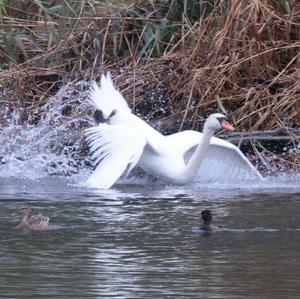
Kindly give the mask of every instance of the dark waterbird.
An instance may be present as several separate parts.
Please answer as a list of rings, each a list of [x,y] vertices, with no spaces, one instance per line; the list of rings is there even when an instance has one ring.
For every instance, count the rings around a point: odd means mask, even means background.
[[[201,217],[203,221],[203,223],[200,228],[205,231],[210,231],[216,230],[220,229],[216,226],[212,224],[212,214],[210,210],[206,209],[201,212]]]

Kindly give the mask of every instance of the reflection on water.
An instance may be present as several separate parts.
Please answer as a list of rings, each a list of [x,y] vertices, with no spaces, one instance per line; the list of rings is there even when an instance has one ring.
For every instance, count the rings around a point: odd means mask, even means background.
[[[152,298],[154,294],[159,298],[299,298],[300,286],[300,188],[297,182],[287,182],[244,187],[215,185],[167,186],[123,182],[113,189],[104,191],[76,188],[66,179],[47,178],[37,181],[2,179],[0,186],[0,266],[2,270],[0,276],[0,298],[130,298]],[[30,206],[50,217],[50,226],[48,231],[25,233],[14,228],[18,221],[12,213],[21,206]],[[201,209],[210,208],[214,215],[215,224],[222,226],[221,230],[210,235],[204,234],[199,230]]]

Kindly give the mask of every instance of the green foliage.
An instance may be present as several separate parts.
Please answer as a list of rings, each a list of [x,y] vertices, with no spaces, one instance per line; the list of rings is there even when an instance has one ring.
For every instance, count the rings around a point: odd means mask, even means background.
[[[25,1],[8,1],[0,0],[0,13],[7,16],[3,21],[0,33],[2,40],[0,44],[0,50],[4,52],[7,62],[22,63],[42,53],[46,55],[50,49],[63,47],[66,52],[72,48],[71,52],[80,55],[86,52],[93,60],[98,55],[101,48],[101,55],[108,55],[113,48],[113,57],[107,58],[121,59],[130,54],[140,59],[159,56],[163,54],[166,47],[170,47],[180,40],[182,32],[192,24],[198,21],[203,14],[213,7],[213,1],[179,0],[151,0],[130,2],[122,1],[74,1],[70,0],[60,1],[56,0],[50,1],[43,0]]]
[[[214,8],[214,1],[192,0],[162,0],[158,1],[152,0],[148,0],[148,5],[146,1],[140,1],[140,6],[135,7],[133,12],[138,18],[147,20],[145,23],[141,22],[137,25],[142,28],[144,33],[142,36],[142,40],[140,44],[140,48],[137,50],[137,58],[158,56],[162,55],[167,48],[176,44],[181,39],[183,34],[194,24],[200,21],[200,19]]]
[[[177,50],[181,50],[196,43],[198,37],[196,29],[201,27],[204,18],[211,14],[220,3],[224,6],[224,14],[229,14],[226,10],[231,2],[224,0],[103,0],[85,0],[81,1],[69,0],[0,0],[0,13],[1,17],[0,30],[0,68],[4,69],[12,65],[27,63],[37,59],[45,63],[43,66],[62,71],[77,70],[82,71],[85,65],[91,65],[102,64],[106,61],[115,62],[121,60],[143,62],[145,59],[159,57],[166,53],[172,53]],[[269,0],[273,7],[284,13],[291,11],[293,0]],[[219,26],[221,18],[216,18],[215,27]]]
[[[0,0],[0,18],[2,15],[6,15],[5,5],[4,4],[4,0]]]

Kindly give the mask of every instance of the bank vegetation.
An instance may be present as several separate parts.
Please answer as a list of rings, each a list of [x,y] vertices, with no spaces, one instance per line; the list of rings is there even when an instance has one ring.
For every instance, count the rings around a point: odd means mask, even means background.
[[[237,130],[247,132],[246,141],[252,145],[252,153],[262,164],[277,163],[279,158],[289,168],[300,170],[299,150],[300,95],[300,3],[296,0],[143,0],[85,0],[81,1],[69,0],[0,0],[0,75],[2,94],[1,106],[6,105],[10,110],[21,109],[23,113],[20,122],[26,121],[32,112],[43,106],[62,86],[70,86],[81,80],[97,80],[103,72],[111,71],[117,85],[135,111],[167,132],[189,128],[200,129],[206,116],[212,112],[226,112],[232,120]],[[273,155],[272,149],[274,140],[289,150],[289,154],[280,152],[271,162],[264,157]],[[236,135],[231,135],[232,140],[237,140]]]

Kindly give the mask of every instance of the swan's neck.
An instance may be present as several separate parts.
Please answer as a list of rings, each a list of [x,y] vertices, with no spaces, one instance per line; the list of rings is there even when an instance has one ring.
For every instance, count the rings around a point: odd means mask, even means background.
[[[202,139],[198,146],[197,147],[194,153],[188,162],[184,173],[183,178],[185,181],[189,181],[193,179],[197,174],[202,163],[204,159],[210,143],[210,139],[214,136],[215,131],[204,126],[203,134]]]

